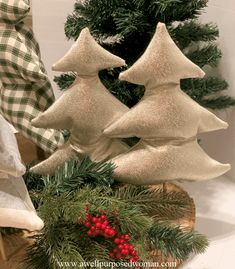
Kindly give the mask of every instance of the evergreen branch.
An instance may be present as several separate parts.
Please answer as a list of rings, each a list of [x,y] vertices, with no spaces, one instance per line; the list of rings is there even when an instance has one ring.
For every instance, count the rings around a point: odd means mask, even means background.
[[[201,10],[207,6],[207,0],[187,1],[189,0],[154,0],[150,2],[152,3],[146,3],[147,7],[145,10],[153,16],[159,21],[165,22],[166,23],[170,23],[174,21],[183,21],[189,19],[194,19],[198,17],[201,13]]]
[[[213,94],[220,92],[227,89],[228,88],[228,84],[225,80],[215,77],[205,77],[207,78],[199,79],[189,79],[181,80],[181,86],[182,90],[186,92],[189,96],[195,100],[200,99],[202,99],[207,96]]]
[[[55,223],[52,225],[46,226],[44,230],[41,234],[35,236],[35,243],[27,249],[27,254],[28,254],[24,261],[25,265],[24,269],[42,269],[40,268],[57,269],[59,266],[59,262],[64,262],[71,261],[80,263],[84,261],[84,260],[80,252],[80,248],[76,239],[78,234],[82,231],[77,229],[78,227],[74,225],[70,225],[66,222],[60,221],[60,223]]]
[[[79,34],[83,28],[88,27],[89,27],[89,21],[83,18],[84,17],[79,17],[74,14],[67,16],[67,20],[65,24],[64,31],[65,29],[65,34],[68,39],[68,40],[72,39],[76,40],[79,35]]]
[[[101,162],[95,163],[90,160],[89,157],[84,157],[81,161],[73,160],[65,164],[65,166],[59,169],[54,176],[48,177],[44,177],[44,182],[46,187],[50,189],[59,194],[60,193],[73,192],[81,188],[86,185],[89,185],[94,187],[99,186],[106,187],[110,187],[114,183],[113,176],[113,172],[114,168],[113,164],[109,163]]]
[[[99,188],[93,189],[86,187],[75,193],[73,202],[78,203],[86,203],[89,208],[89,211],[94,214],[105,213],[108,217],[110,219],[118,223],[120,230],[126,233],[131,233],[135,236],[140,236],[144,233],[151,227],[152,223],[152,219],[147,216],[145,212],[143,213],[140,208],[136,207],[127,201],[121,199],[115,196],[113,191],[110,189],[103,190]],[[79,217],[79,221],[83,221],[82,217]]]
[[[43,177],[39,175],[34,174],[30,172],[30,167],[32,166],[27,166],[27,168],[26,172],[23,176],[24,180],[28,190],[31,191],[35,191],[33,192],[40,193],[44,188],[44,186]]]
[[[138,32],[138,35],[145,32],[147,27],[147,29],[151,27],[151,26],[146,20],[146,16],[144,16],[143,12],[139,11],[129,11],[129,12],[124,9],[120,9],[118,13],[116,15],[114,19],[114,21],[116,25],[117,30],[119,31],[121,35],[125,37],[129,35],[133,35],[133,32]]]
[[[40,196],[45,186],[44,184],[43,177],[39,175],[34,174],[29,171],[30,167],[31,166],[27,166],[27,168],[26,172],[23,176],[23,178],[27,187],[31,199],[35,208],[37,209],[40,203]]]
[[[143,96],[144,92],[144,87],[142,86],[138,86],[124,81],[114,80],[116,81],[111,81],[105,77],[102,80],[103,83],[108,90],[122,102],[128,106],[129,107],[131,107],[135,105],[140,99]]]
[[[128,10],[129,3],[125,1],[109,0],[96,1],[96,0],[82,1],[77,1],[75,4],[75,9],[73,14],[68,17],[65,26],[65,33],[68,39],[76,39],[81,31],[84,27],[89,27],[93,34],[104,35],[108,34],[111,35],[115,35],[119,33],[116,30],[113,34],[113,29],[116,28],[114,20],[115,15],[115,11],[120,8],[127,8]]]
[[[134,207],[132,209],[129,204],[129,211],[125,210],[125,207],[121,208],[116,217],[117,221],[119,224],[120,230],[123,234],[127,233],[131,234],[133,239],[138,240],[141,236],[145,235],[150,228],[153,223],[153,219],[152,219],[145,213],[143,213],[139,210]]]
[[[42,219],[46,220],[47,225],[52,225],[60,220],[62,220],[64,216],[64,211],[66,207],[67,204],[71,198],[65,194],[64,194],[60,196],[52,196],[50,192],[48,190],[44,190],[44,191],[41,196],[41,198],[42,204],[41,202],[39,209],[38,207],[38,212]]]
[[[233,97],[227,96],[220,96],[216,98],[198,100],[199,104],[205,107],[212,109],[224,109],[233,106],[235,106],[235,99]]]
[[[205,66],[205,65],[209,65],[213,67],[216,67],[218,63],[218,62],[222,55],[220,50],[214,45],[209,45],[205,47],[189,53],[186,56],[193,62],[197,65],[201,67],[201,68]]]
[[[179,219],[188,216],[192,209],[192,200],[185,193],[174,191],[166,192],[161,189],[152,189],[145,187],[129,185],[125,185],[124,187],[118,189],[114,195],[116,197],[135,207],[139,208],[142,212],[146,212],[148,214],[152,216],[156,219],[168,219],[166,220]]]
[[[192,43],[190,42],[200,42],[198,41],[208,42],[215,41],[219,34],[218,27],[215,25],[210,23],[206,24],[201,24],[196,21],[189,21],[180,24],[176,27],[170,27],[169,31],[170,29],[171,36],[174,40],[181,50],[187,47]]]
[[[158,223],[151,228],[148,234],[152,249],[157,249],[161,251],[163,255],[167,257],[171,256],[174,258],[181,260],[186,260],[192,252],[193,253],[197,254],[204,252],[208,245],[207,239],[202,235],[194,231],[183,229],[179,227],[167,224],[168,223]]]
[[[73,83],[76,78],[76,75],[74,73],[71,73],[67,74],[63,74],[59,76],[55,76],[54,81],[57,85],[58,85],[59,89],[64,90],[70,87]]]
[[[97,245],[92,239],[87,236],[83,226],[79,224],[87,217],[85,215],[87,206],[89,206],[89,212],[100,215],[103,212],[107,213],[108,218],[119,226],[121,232],[133,234],[133,240],[140,240],[141,236],[147,232],[153,224],[152,219],[147,216],[135,208],[121,200],[113,197],[111,190],[102,190],[102,188],[92,188],[86,187],[73,194],[63,194],[59,196],[51,196],[49,192],[44,191],[43,203],[38,210],[45,221],[45,227],[42,233],[36,241],[33,247],[30,248],[27,259],[28,268],[33,264],[35,269],[39,269],[40,262],[39,260],[43,254],[43,260],[48,267],[53,269],[58,266],[57,261],[79,261],[81,258],[89,261],[97,259],[106,261],[110,258],[107,255],[108,249],[105,241],[97,241]]]
[[[112,46],[116,44],[121,44],[123,40],[123,36],[121,34],[117,34],[112,36],[108,35],[104,35],[105,34],[101,35],[98,35],[94,36],[97,42],[101,45],[112,45]]]

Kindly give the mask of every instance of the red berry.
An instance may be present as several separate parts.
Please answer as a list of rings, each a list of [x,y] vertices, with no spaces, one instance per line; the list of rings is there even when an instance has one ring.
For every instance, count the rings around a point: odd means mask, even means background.
[[[96,229],[95,225],[94,227],[93,225],[90,229],[91,231],[95,231]]]
[[[97,228],[94,232],[95,235],[99,235],[100,234],[100,230],[98,229]]]
[[[105,232],[105,234],[109,235],[109,234],[111,230],[107,228],[106,228],[104,232]]]
[[[106,229],[106,225],[102,224],[101,227],[102,230],[105,230]]]
[[[106,218],[106,216],[105,215],[101,215],[100,219],[103,220],[107,219]]]
[[[95,223],[97,222],[97,218],[96,217],[92,217],[92,222]]]
[[[131,251],[131,255],[136,256],[137,255],[137,251],[136,250],[132,250],[134,251]]]
[[[129,249],[129,245],[125,243],[124,242],[123,246],[125,249]]]
[[[109,253],[109,255],[112,259],[113,258],[115,257],[114,253],[110,252],[112,253]]]
[[[121,253],[124,255],[128,255],[128,250],[126,249],[122,249]]]
[[[125,242],[122,238],[120,241],[121,244],[124,244]]]
[[[127,241],[131,238],[130,237],[129,234],[125,234],[124,237]]]
[[[90,227],[91,225],[92,224],[88,221],[84,221],[83,224],[85,227]]]
[[[114,253],[118,253],[119,251],[116,247],[113,251]]]
[[[120,243],[120,239],[119,238],[115,238],[114,241],[115,244],[119,244]]]
[[[135,262],[135,259],[134,258],[130,258],[130,262]]]
[[[86,218],[89,219],[93,218],[92,217],[92,215],[90,214],[86,214]]]
[[[123,244],[119,244],[118,247],[118,249],[123,249]]]
[[[134,257],[135,261],[138,261],[140,259],[138,258],[140,257],[136,256]]]
[[[98,222],[94,225],[98,228],[101,228],[101,224],[102,223]]]
[[[122,255],[119,253],[117,253],[116,256],[117,259],[121,259]]]
[[[129,245],[128,249],[129,247],[129,250],[133,251],[131,250],[134,250],[134,246],[133,245]]]
[[[89,236],[92,236],[93,232],[90,230],[88,230],[87,233]]]
[[[108,224],[108,221],[106,219],[103,223],[103,226],[104,224],[106,228]]]
[[[115,231],[111,229],[109,232],[109,234],[112,238],[115,234]]]

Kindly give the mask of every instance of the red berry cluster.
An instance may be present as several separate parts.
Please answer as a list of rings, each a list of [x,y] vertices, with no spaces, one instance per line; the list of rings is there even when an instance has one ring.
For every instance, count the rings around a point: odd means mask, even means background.
[[[139,257],[137,256],[137,252],[134,247],[133,245],[127,243],[130,239],[129,233],[124,235],[119,236],[121,237],[117,237],[114,239],[114,243],[117,245],[111,253],[110,251],[110,257],[118,259],[126,259],[128,258],[130,262],[134,262],[139,260]]]
[[[139,256],[138,258],[137,253],[133,245],[127,243],[130,239],[130,238],[129,234],[122,235],[118,236],[119,232],[111,227],[108,220],[106,215],[102,215],[99,217],[92,216],[91,214],[87,214],[86,219],[83,223],[83,225],[89,229],[87,232],[88,236],[94,237],[98,235],[102,235],[106,238],[113,238],[114,236],[114,242],[116,246],[109,254],[111,258],[122,259],[129,259],[130,262],[134,262],[139,260]]]
[[[115,230],[111,228],[108,221],[106,216],[104,215],[103,215],[99,217],[98,218],[91,215],[92,214],[87,214],[87,220],[83,222],[83,225],[88,228],[90,228],[87,232],[88,235],[94,237],[98,235],[101,235],[105,237],[106,238],[110,238],[114,236],[115,234]]]

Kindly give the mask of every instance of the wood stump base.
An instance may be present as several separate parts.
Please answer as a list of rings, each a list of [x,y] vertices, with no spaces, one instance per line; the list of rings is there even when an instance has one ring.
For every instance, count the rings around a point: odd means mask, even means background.
[[[164,183],[154,186],[150,187],[152,188],[162,190],[162,188],[165,192],[169,192],[173,191],[185,193],[189,198],[191,201],[190,206],[191,210],[190,211],[187,215],[180,219],[175,220],[177,221],[172,221],[172,223],[181,227],[193,230],[194,229],[196,214],[195,205],[193,199],[189,197],[188,193],[178,186],[174,184],[170,183]],[[154,262],[158,262],[160,266],[153,268],[155,267],[150,267],[153,269],[159,269],[163,268],[163,266],[161,266],[161,263],[165,263],[164,264],[164,269],[176,269],[180,267],[181,264],[182,266],[182,262],[181,260],[177,260],[172,257],[165,257],[161,252],[156,250],[151,253]]]

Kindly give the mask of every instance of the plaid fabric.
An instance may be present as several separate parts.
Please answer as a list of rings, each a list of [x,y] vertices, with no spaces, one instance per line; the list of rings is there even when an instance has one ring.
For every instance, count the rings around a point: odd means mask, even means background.
[[[30,10],[30,1],[28,0],[1,0],[0,3],[0,21],[9,22],[17,22],[21,20],[25,17],[26,17]]]
[[[31,120],[47,109],[54,101],[54,96],[52,88],[47,76],[45,69],[40,57],[40,53],[38,44],[34,36],[32,31],[21,22],[15,25],[11,24],[0,24],[0,78],[2,85],[0,96],[0,106],[1,112],[6,119],[10,122],[26,137],[30,139],[40,147],[46,151],[52,152],[56,150],[58,146],[62,145],[64,143],[64,139],[62,133],[56,130],[47,130],[40,128],[36,128],[31,125]],[[10,3],[15,1],[6,1]]]

